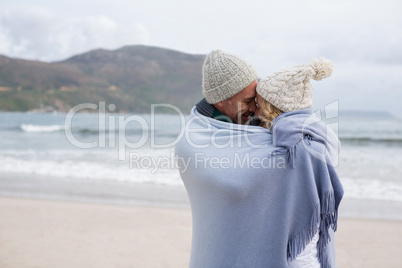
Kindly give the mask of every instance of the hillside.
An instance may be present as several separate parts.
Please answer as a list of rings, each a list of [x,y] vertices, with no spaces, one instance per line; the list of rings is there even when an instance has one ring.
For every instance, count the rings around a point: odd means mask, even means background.
[[[107,105],[111,103],[116,104],[116,112],[150,112],[150,105],[154,103],[168,103],[174,105],[187,112],[202,95],[201,84],[201,70],[205,55],[193,55],[167,49],[138,45],[133,46],[127,46],[113,51],[100,49],[74,56],[63,61],[50,63],[9,58],[4,56],[0,56],[0,110],[4,111],[51,110],[66,112],[72,107],[81,103],[97,103],[104,100]]]

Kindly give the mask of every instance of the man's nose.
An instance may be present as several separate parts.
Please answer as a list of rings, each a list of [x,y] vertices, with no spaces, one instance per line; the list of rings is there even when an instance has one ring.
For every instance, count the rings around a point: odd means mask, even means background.
[[[256,109],[256,105],[255,100],[252,100],[249,107],[249,111],[253,113],[255,113]]]

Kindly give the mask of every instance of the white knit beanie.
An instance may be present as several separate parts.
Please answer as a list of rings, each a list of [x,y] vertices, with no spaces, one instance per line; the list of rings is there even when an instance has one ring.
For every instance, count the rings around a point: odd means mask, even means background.
[[[312,107],[312,101],[313,89],[309,79],[313,79],[318,81],[331,76],[333,69],[333,64],[330,60],[323,58],[317,59],[313,58],[309,64],[295,66],[273,74],[262,80],[258,83],[256,91],[266,100],[282,111],[287,112],[304,109]]]
[[[208,54],[204,62],[203,69],[203,92],[208,103],[214,104],[227,99],[235,95],[252,83],[255,80],[257,80],[257,74],[252,66],[236,56],[225,53],[219,50],[215,50]]]

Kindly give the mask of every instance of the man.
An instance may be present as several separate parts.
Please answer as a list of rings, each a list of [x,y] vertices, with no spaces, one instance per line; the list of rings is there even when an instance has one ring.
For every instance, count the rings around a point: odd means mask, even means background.
[[[253,67],[238,57],[223,52],[219,50],[214,50],[206,57],[203,68],[203,92],[205,96],[196,106],[197,111],[201,114],[205,116],[232,123],[241,124],[246,124],[254,114],[256,110],[255,95],[257,83],[257,74]]]

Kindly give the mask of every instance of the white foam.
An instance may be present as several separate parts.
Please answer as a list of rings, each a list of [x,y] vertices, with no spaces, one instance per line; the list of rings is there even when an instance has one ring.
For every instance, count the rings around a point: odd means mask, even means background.
[[[41,125],[25,124],[21,124],[20,127],[24,132],[55,132],[60,131],[65,129],[64,125]]]
[[[45,151],[41,152],[29,151],[22,152],[12,151],[3,152],[0,156],[0,170],[5,173],[12,174],[24,174],[28,176],[31,174],[47,176],[55,179],[60,178],[77,178],[93,180],[106,180],[124,182],[147,183],[165,185],[182,186],[182,182],[179,175],[179,171],[173,166],[166,168],[159,168],[152,165],[148,167],[139,167],[135,165],[130,167],[129,161],[118,161],[115,152],[110,151],[106,152],[96,151],[97,152],[85,151]],[[389,200],[402,202],[402,183],[398,180],[390,180],[369,178],[356,174],[351,177],[345,176],[341,176],[341,180],[345,191],[345,198],[380,200]],[[167,150],[157,151],[149,149],[141,152],[143,157],[168,157],[169,151]]]
[[[179,176],[179,172],[173,165],[166,168],[156,167],[152,165],[148,167],[137,167],[135,164],[130,167],[129,158],[125,161],[118,161],[117,155],[115,151],[102,151],[98,150],[88,151],[83,150],[47,151],[11,151],[2,151],[0,158],[0,171],[10,174],[41,175],[54,178],[77,178],[95,180],[109,180],[114,181],[158,184],[182,186],[182,182]],[[169,151],[165,149],[159,152],[150,149],[141,151],[141,157],[169,157]]]
[[[370,179],[363,179],[341,178],[345,193],[344,197],[347,198],[362,199],[377,200],[398,201],[402,201],[402,187],[401,183],[393,181]]]

